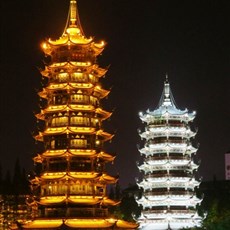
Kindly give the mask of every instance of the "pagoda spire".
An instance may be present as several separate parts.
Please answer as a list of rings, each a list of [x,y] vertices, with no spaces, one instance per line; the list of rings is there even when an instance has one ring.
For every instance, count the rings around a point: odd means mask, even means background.
[[[159,107],[166,107],[170,106],[176,108],[176,104],[171,91],[170,84],[168,79],[168,75],[166,73],[166,78],[164,84],[164,86],[161,98],[159,102],[158,108]]]
[[[77,16],[77,4],[76,0],[70,0],[70,20],[71,26],[76,26]]]
[[[75,34],[79,35],[84,36],[84,34],[80,21],[80,19],[77,6],[77,0],[70,0],[70,4],[69,9],[67,21],[63,34],[69,34],[73,35]]]

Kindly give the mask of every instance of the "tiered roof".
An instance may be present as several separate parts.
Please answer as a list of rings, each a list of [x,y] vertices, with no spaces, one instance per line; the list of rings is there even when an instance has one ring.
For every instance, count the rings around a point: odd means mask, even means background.
[[[38,95],[47,101],[36,117],[45,124],[43,129],[35,136],[35,140],[43,142],[45,147],[43,152],[34,157],[34,163],[40,166],[31,182],[31,186],[35,192],[35,199],[29,204],[34,210],[34,220],[21,224],[20,229],[58,229],[62,228],[69,229],[136,229],[138,225],[134,223],[128,222],[112,217],[108,214],[108,207],[118,205],[119,201],[108,198],[106,193],[107,185],[117,183],[118,177],[107,174],[105,165],[115,159],[114,155],[104,152],[103,147],[104,142],[111,140],[113,135],[103,130],[101,123],[113,114],[103,109],[101,105],[100,100],[106,97],[110,91],[102,88],[99,81],[107,73],[107,68],[100,68],[96,63],[96,58],[104,50],[105,42],[96,43],[93,38],[86,38],[81,26],[76,5],[76,0],[70,0],[70,6],[68,20],[62,36],[56,40],[49,39],[42,44],[42,49],[46,55],[50,57],[50,62],[41,73],[46,78],[48,83]]]
[[[140,119],[146,124],[144,132],[139,131],[140,137],[145,140],[144,148],[138,149],[143,157],[143,162],[138,166],[139,170],[143,172],[143,177],[142,181],[138,182],[138,186],[143,189],[143,195],[141,199],[137,200],[138,204],[142,205],[143,209],[141,217],[138,220],[140,224],[140,229],[146,230],[157,229],[161,230],[174,229],[199,225],[201,218],[197,215],[196,206],[202,201],[196,195],[194,191],[195,187],[199,186],[200,182],[195,179],[194,172],[198,169],[198,165],[194,163],[193,156],[198,150],[192,146],[191,139],[195,137],[196,133],[191,130],[190,123],[195,117],[195,112],[189,113],[187,109],[182,110],[178,109],[174,100],[167,77],[166,79],[162,95],[157,108],[152,111],[148,109],[145,113],[139,113]]]

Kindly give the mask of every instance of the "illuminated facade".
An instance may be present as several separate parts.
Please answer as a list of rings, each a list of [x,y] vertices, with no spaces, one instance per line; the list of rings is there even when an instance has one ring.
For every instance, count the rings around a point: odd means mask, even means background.
[[[107,196],[107,185],[116,183],[119,178],[108,175],[105,170],[106,163],[113,161],[115,157],[103,151],[103,145],[114,136],[106,132],[102,128],[103,121],[110,117],[111,113],[104,110],[101,106],[101,100],[108,95],[109,91],[102,88],[99,80],[104,77],[107,70],[99,67],[96,63],[97,57],[103,50],[105,42],[95,43],[92,38],[86,38],[80,24],[76,0],[71,0],[67,25],[61,37],[55,41],[50,39],[42,44],[43,51],[50,59],[49,63],[41,73],[47,80],[47,84],[39,94],[42,100],[46,101],[46,106],[35,116],[44,122],[44,129],[34,138],[44,144],[44,151],[34,158],[37,174],[31,181],[33,191],[35,198],[30,204],[33,209],[33,220],[26,223],[22,223],[20,229],[133,229],[137,229],[137,224],[114,218],[108,212],[109,206],[117,205],[119,201],[110,200]]]
[[[200,225],[201,218],[197,215],[196,207],[201,201],[196,195],[194,190],[200,183],[194,178],[194,172],[199,166],[193,162],[193,157],[196,153],[197,149],[192,146],[191,141],[195,134],[189,126],[195,117],[195,112],[191,113],[186,110],[181,110],[176,107],[170,88],[168,80],[164,82],[164,90],[158,107],[152,111],[148,110],[144,113],[139,114],[140,118],[145,125],[145,130],[139,133],[141,139],[144,139],[144,147],[139,150],[143,158],[143,163],[138,166],[139,170],[143,172],[143,180],[138,183],[139,187],[143,189],[143,196],[136,202],[143,207],[142,213],[138,220],[140,224],[140,229],[147,230],[157,229],[158,230],[179,229],[196,226]]]

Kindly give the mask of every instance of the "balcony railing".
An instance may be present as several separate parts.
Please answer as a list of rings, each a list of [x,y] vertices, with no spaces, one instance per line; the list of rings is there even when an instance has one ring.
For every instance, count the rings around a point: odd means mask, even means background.
[[[165,209],[158,209],[156,210],[150,209],[148,210],[143,210],[142,213],[145,214],[164,214],[168,213],[173,214],[194,214],[195,211],[194,210],[190,210],[186,209],[184,210],[180,210],[174,209],[176,210],[170,209],[171,210]]]
[[[85,207],[77,208],[68,208],[62,207],[64,208],[48,208],[44,210],[40,210],[39,217],[47,217],[51,218],[64,217],[83,217],[87,218],[98,217],[107,217],[108,215],[108,211],[107,209],[97,208],[83,208]]]
[[[160,160],[190,160],[190,157],[186,156],[172,156],[168,155],[170,156],[150,156],[146,158],[146,161],[150,161],[153,160],[151,161]]]
[[[145,192],[143,193],[147,196],[161,196],[168,195],[172,196],[173,195],[184,196],[182,195],[189,196],[193,196],[194,194],[194,192],[190,191],[147,191],[149,192]]]
[[[161,179],[166,178],[171,178],[169,177],[173,178],[171,177],[178,178],[182,178],[191,177],[189,174],[185,173],[167,173],[169,174],[165,173],[158,173],[154,174],[148,174],[144,176],[145,179],[154,178],[163,178]]]

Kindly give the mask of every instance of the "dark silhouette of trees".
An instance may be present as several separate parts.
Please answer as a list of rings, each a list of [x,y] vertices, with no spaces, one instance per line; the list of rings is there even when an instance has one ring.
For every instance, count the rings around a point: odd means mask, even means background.
[[[1,217],[0,225],[0,229],[9,229],[8,223],[16,222],[18,218],[23,219],[27,219],[30,215],[30,211],[26,204],[26,199],[30,193],[29,184],[26,173],[25,169],[21,169],[20,163],[18,159],[17,159],[14,166],[13,177],[8,169],[6,173],[4,178],[1,167],[0,168],[0,214],[1,212],[0,219]]]

